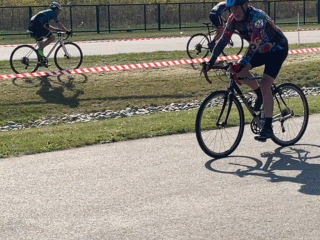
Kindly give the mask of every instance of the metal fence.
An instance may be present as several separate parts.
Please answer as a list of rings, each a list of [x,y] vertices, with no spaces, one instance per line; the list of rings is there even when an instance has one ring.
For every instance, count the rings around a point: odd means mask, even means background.
[[[196,28],[202,26],[202,22],[209,21],[209,13],[211,9],[217,2],[204,3],[183,3],[161,4],[140,4],[118,5],[72,5],[64,6],[63,10],[59,18],[62,23],[69,28],[72,28],[74,32],[94,32],[99,33],[103,32],[126,31],[132,31],[141,30],[145,31],[152,30],[175,29]],[[285,1],[276,0],[274,1],[256,1],[249,3],[253,6],[263,10],[278,24],[297,24],[299,15],[299,24],[320,23],[320,6],[319,8],[320,0],[307,0]],[[42,10],[49,8],[46,6],[28,6],[24,7],[0,7],[0,35],[5,35],[26,34],[26,30],[31,16]]]

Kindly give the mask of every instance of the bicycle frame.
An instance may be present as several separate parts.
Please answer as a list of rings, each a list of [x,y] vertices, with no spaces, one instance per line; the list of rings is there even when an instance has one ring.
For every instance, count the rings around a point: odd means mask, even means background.
[[[51,57],[50,56],[54,51],[58,45],[62,45],[62,47],[65,53],[67,53],[69,55],[67,52],[67,51],[64,44],[64,40],[68,39],[67,38],[63,40],[62,37],[62,32],[57,32],[57,37],[58,35],[56,42],[55,41],[54,45],[49,52],[46,57],[47,58]],[[38,41],[36,45],[36,46],[40,47],[40,43]]]
[[[239,88],[238,84],[242,84],[238,81],[243,80],[260,80],[263,78],[261,77],[239,78],[237,77],[235,73],[229,72],[228,73],[229,85],[227,89],[228,95],[228,99],[230,100],[234,97],[239,97],[246,107],[252,116],[258,127],[262,128],[262,126],[259,115],[256,114],[256,113],[250,105],[248,100],[244,95],[240,88]],[[223,67],[219,66],[213,66],[213,69],[225,70],[229,70],[229,69],[232,64],[233,63],[229,63],[229,64]],[[229,104],[226,116],[224,123],[226,125],[231,110],[232,102],[233,101],[229,101]],[[220,121],[226,106],[226,98],[220,114],[220,115],[218,119],[217,126],[222,125],[218,123],[220,122]],[[209,83],[213,83],[209,80],[207,73],[208,72],[204,72],[205,77]]]

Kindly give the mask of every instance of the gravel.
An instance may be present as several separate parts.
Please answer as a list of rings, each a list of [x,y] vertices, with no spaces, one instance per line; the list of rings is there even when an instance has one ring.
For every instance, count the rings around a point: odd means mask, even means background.
[[[173,103],[169,105],[165,106],[148,107],[144,108],[140,107],[127,108],[123,110],[115,111],[107,110],[103,112],[99,112],[87,114],[79,113],[81,114],[67,115],[62,116],[56,118],[54,117],[46,119],[39,119],[35,121],[30,121],[27,123],[17,123],[10,121],[4,126],[0,127],[0,131],[7,131],[18,130],[28,128],[32,128],[62,124],[71,124],[77,122],[89,122],[102,120],[109,119],[113,119],[144,115],[148,114],[173,112],[190,110],[199,108],[201,102],[196,100],[191,102],[185,103]],[[303,87],[302,89],[306,96],[319,95],[320,93],[320,87]]]

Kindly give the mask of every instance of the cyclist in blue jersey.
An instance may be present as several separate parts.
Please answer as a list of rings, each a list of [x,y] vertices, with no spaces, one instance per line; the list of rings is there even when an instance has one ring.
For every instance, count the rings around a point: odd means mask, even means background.
[[[217,40],[220,38],[223,32],[224,27],[223,26],[223,22],[222,15],[227,12],[229,12],[229,8],[227,6],[226,2],[220,2],[214,6],[210,12],[210,16],[209,17],[212,23],[216,27],[217,31],[216,35],[215,35],[213,40],[211,43],[211,48],[213,49]]]
[[[53,34],[52,35],[52,31],[62,31],[68,33],[66,34],[71,34],[71,31],[67,30],[64,26],[64,25],[59,22],[58,17],[62,9],[60,4],[56,2],[52,2],[49,9],[42,11],[38,13],[32,17],[29,24],[28,29],[30,31],[32,36],[39,42],[39,47],[38,52],[41,57],[44,58],[43,49],[55,40],[55,38]],[[52,19],[56,22],[57,27],[54,27],[49,24]],[[45,42],[43,39],[46,38]]]
[[[231,9],[231,14],[228,20],[222,36],[214,48],[211,59],[204,67],[203,71],[208,71],[214,63],[229,41],[234,31],[237,30],[243,38],[249,42],[248,48],[244,56],[238,62],[234,64],[232,69],[236,73],[238,77],[251,77],[249,70],[253,68],[264,65],[264,71],[263,78],[260,85],[254,81],[245,81],[244,83],[253,89],[257,95],[257,99],[254,106],[254,111],[259,111],[263,103],[266,120],[259,136],[254,137],[257,141],[264,141],[273,136],[272,124],[273,108],[273,98],[271,89],[272,85],[280,70],[288,54],[288,42],[283,32],[279,29],[265,12],[248,5],[248,0],[226,0],[227,6]]]

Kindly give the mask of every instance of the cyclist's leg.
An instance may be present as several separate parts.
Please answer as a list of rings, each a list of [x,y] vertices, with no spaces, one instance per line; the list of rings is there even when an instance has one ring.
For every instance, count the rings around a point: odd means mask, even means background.
[[[255,137],[256,140],[262,141],[266,141],[266,139],[272,137],[273,134],[272,129],[273,104],[273,99],[271,87],[278,74],[279,73],[283,63],[288,55],[288,49],[281,49],[281,50],[265,53],[264,54],[265,66],[263,78],[260,84],[260,86],[263,98],[263,103],[265,115],[265,124],[261,131],[260,136]]]
[[[43,50],[43,49],[54,41],[55,39],[54,35],[48,30],[46,29],[47,30],[42,32],[44,33],[46,33],[42,36],[46,38],[46,40],[41,42],[40,43],[39,51],[40,50],[44,51]]]

